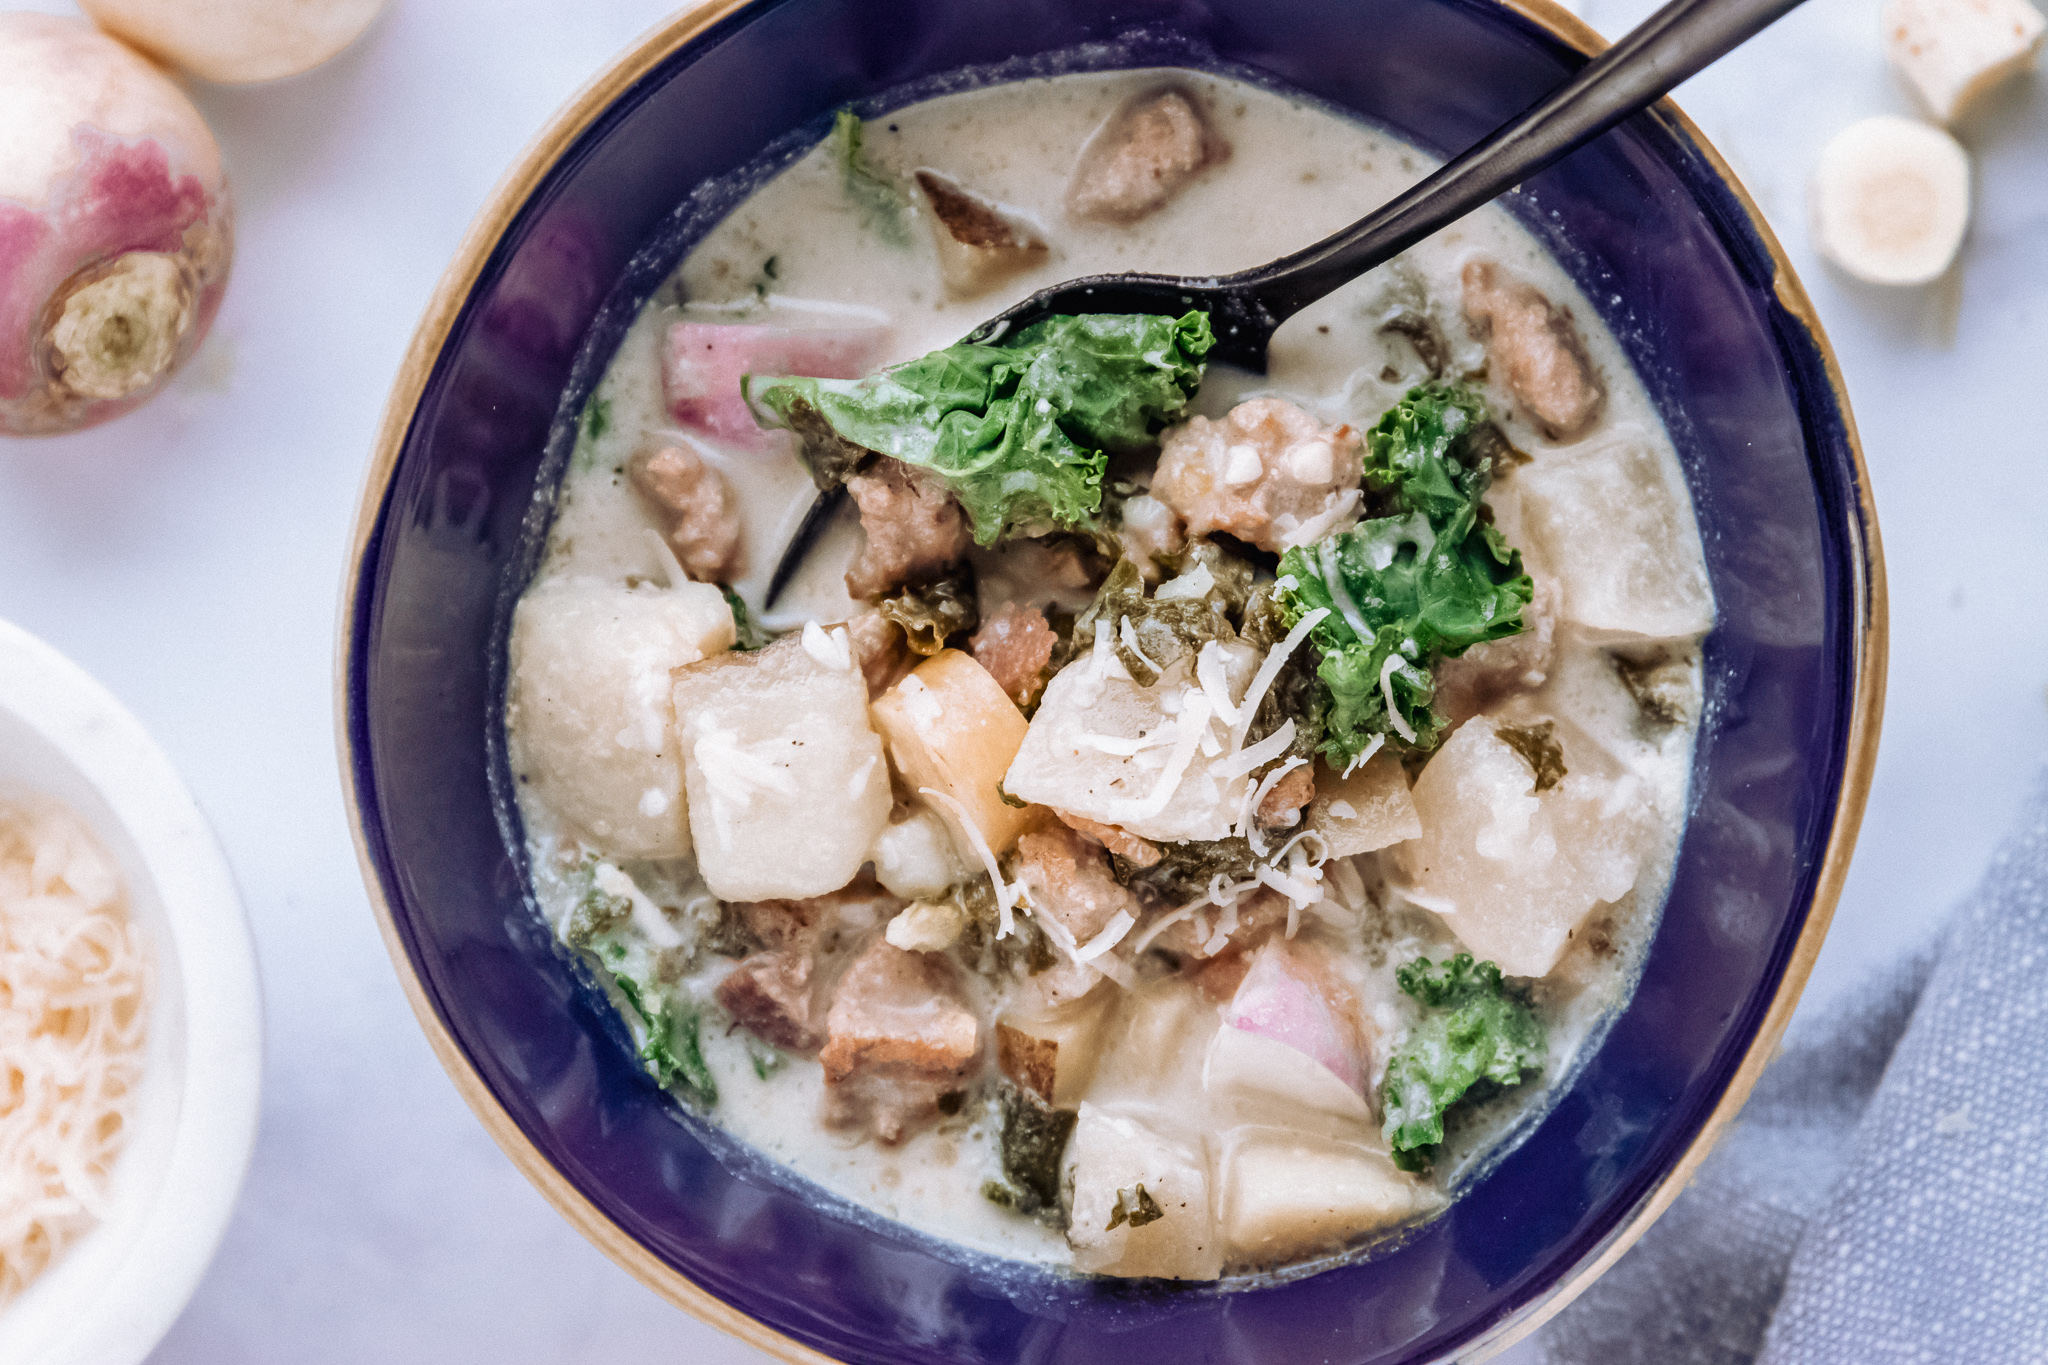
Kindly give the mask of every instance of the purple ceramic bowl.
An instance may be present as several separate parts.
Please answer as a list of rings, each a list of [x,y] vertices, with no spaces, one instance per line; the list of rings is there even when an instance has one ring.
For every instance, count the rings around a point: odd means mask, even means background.
[[[661,1294],[781,1358],[949,1362],[1416,1361],[1485,1355],[1539,1322],[1608,1265],[1674,1196],[1744,1098],[1790,1015],[1841,885],[1873,764],[1883,680],[1883,589],[1874,512],[1843,389],[1811,308],[1770,233],[1724,165],[1668,103],[1637,117],[1524,186],[1508,207],[1553,248],[1630,354],[1674,437],[1697,511],[1721,617],[1704,650],[1710,713],[1698,739],[1688,821],[1668,902],[1636,995],[1527,1138],[1431,1224],[1319,1274],[1248,1288],[1086,1280],[989,1262],[871,1217],[749,1160],[651,1084],[589,975],[559,952],[528,899],[515,817],[500,823],[505,622],[535,558],[583,403],[641,302],[745,187],[824,134],[837,107],[875,115],[960,80],[994,82],[1063,70],[1169,65],[1208,69],[1315,97],[1443,154],[1461,150],[1578,68],[1600,40],[1541,0],[717,0],[652,32],[575,99],[500,185],[432,301],[393,393],[360,509],[339,650],[342,765],[369,891],[419,1019],[458,1086],[501,1145],[575,1226]]]

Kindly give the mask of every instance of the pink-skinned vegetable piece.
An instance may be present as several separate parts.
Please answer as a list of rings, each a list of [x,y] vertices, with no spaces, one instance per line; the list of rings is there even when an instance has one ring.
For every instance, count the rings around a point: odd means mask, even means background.
[[[794,329],[767,325],[678,322],[669,329],[663,368],[664,393],[671,414],[678,423],[736,448],[766,450],[786,438],[782,433],[761,430],[749,411],[742,394],[741,377],[747,374],[849,379],[865,376],[878,360],[886,335],[886,328]]]
[[[1314,950],[1274,937],[1258,950],[1248,971],[1224,1013],[1224,1021],[1232,1027],[1274,1039],[1312,1058],[1357,1093],[1364,1094],[1368,1069],[1367,1047],[1355,997],[1329,973],[1328,966]]]
[[[232,213],[219,150],[205,122],[180,90],[151,62],[80,21],[52,16],[0,13],[0,434],[54,434],[90,426],[130,410],[149,398],[196,351],[220,306],[232,252]]]
[[[224,84],[247,84],[271,81],[313,69],[339,53],[365,31],[384,6],[386,0],[79,0],[80,7],[103,29],[166,64],[182,68],[203,79]]]

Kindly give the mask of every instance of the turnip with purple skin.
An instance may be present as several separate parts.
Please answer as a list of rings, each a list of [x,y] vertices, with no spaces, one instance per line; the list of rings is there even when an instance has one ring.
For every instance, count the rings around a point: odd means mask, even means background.
[[[103,29],[158,59],[210,81],[231,85],[265,82],[304,72],[327,61],[357,39],[381,10],[386,0],[80,0],[80,5]]]
[[[175,84],[145,58],[81,22],[44,15],[0,13],[0,434],[29,435],[74,431],[129,411],[152,395],[196,351],[220,305],[232,252],[232,212],[218,146],[202,118]]]

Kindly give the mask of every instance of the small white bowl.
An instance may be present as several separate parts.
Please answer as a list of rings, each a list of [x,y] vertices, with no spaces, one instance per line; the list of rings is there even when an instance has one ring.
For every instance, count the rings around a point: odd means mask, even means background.
[[[254,954],[239,895],[218,843],[168,759],[130,713],[78,666],[28,633],[0,620],[0,795],[31,791],[62,799],[91,828],[123,870],[132,915],[147,937],[153,966],[147,1066],[134,1125],[116,1168],[114,1209],[10,1305],[0,1309],[0,1360],[13,1365],[136,1365],[153,1349],[190,1298],[219,1245],[246,1170],[256,1128],[261,1062],[261,1006]]]

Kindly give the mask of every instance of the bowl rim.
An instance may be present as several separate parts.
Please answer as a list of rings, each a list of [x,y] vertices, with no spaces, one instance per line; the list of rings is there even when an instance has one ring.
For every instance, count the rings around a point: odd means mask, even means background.
[[[244,905],[219,841],[165,752],[112,692],[59,650],[19,626],[0,619],[0,706],[48,743],[104,802],[132,846],[159,899],[171,942],[156,945],[156,971],[174,971],[180,985],[182,1073],[169,1155],[130,1247],[95,1292],[92,1312],[38,1360],[45,1364],[135,1365],[155,1348],[196,1292],[226,1232],[249,1165],[258,1127],[263,1056],[262,1009],[257,961]]]
[[[660,1259],[611,1220],[545,1157],[503,1109],[438,1013],[411,962],[373,859],[364,823],[359,761],[349,717],[350,646],[357,629],[357,580],[401,453],[437,357],[502,235],[561,156],[625,93],[688,42],[728,17],[770,0],[699,0],[645,31],[580,88],[527,145],[491,191],[431,296],[395,377],[366,468],[340,591],[334,668],[336,740],[351,836],[381,934],[412,1010],[442,1066],[490,1136],[566,1221],[619,1266],[677,1308],[782,1361],[830,1364],[836,1359],[802,1344],[727,1303]],[[1679,1159],[1597,1247],[1544,1293],[1470,1342],[1460,1358],[1475,1362],[1491,1358],[1540,1327],[1605,1272],[1676,1199],[1741,1110],[1762,1071],[1775,1056],[1831,922],[1855,847],[1876,763],[1888,666],[1888,599],[1878,522],[1870,477],[1837,355],[1784,248],[1731,166],[1668,96],[1651,107],[1689,141],[1734,198],[1773,266],[1773,292],[1788,316],[1811,335],[1839,414],[1856,484],[1846,532],[1856,551],[1848,567],[1851,696],[1841,786],[1805,921],[1771,1002],[1722,1094]],[[1553,0],[1491,0],[1571,48],[1593,58],[1612,44]]]

